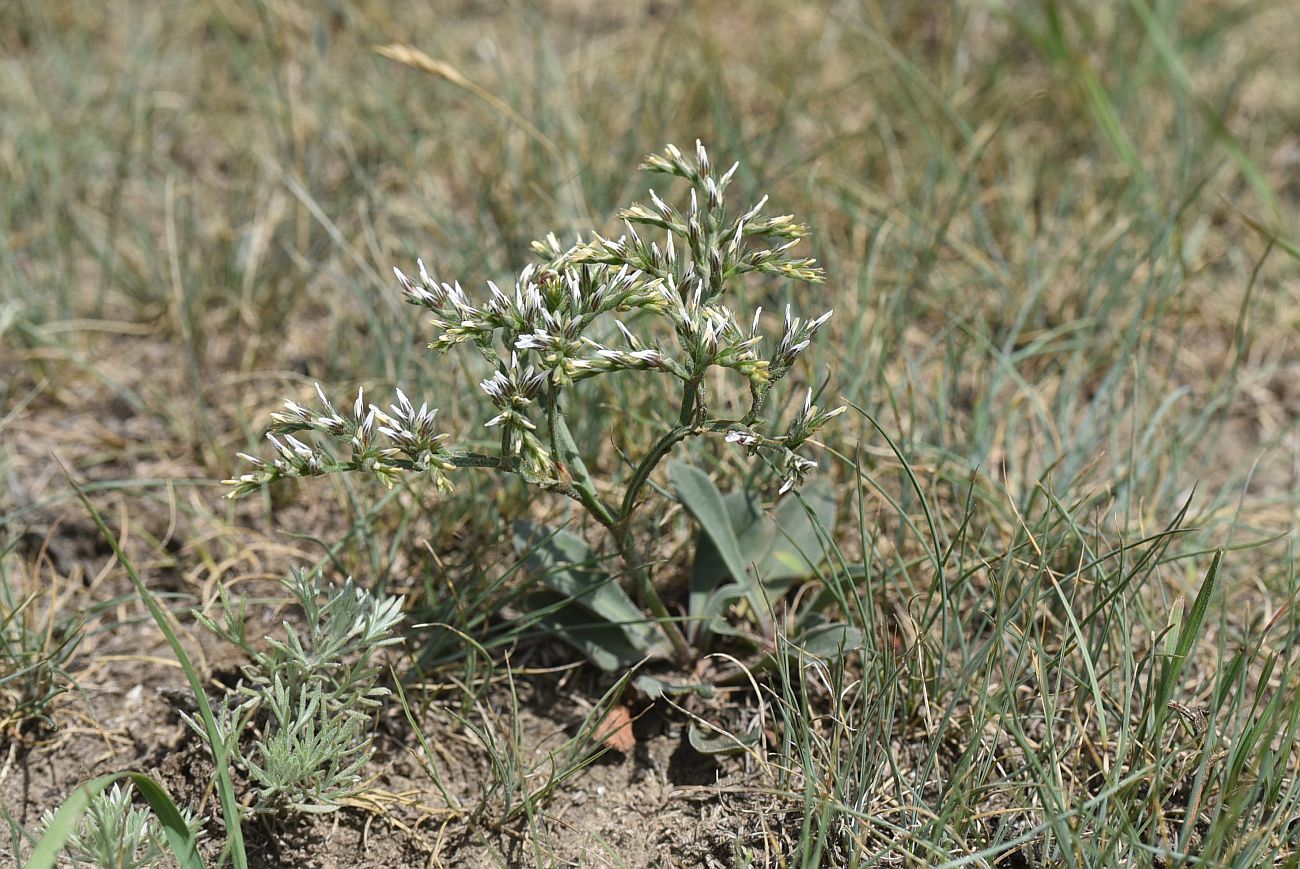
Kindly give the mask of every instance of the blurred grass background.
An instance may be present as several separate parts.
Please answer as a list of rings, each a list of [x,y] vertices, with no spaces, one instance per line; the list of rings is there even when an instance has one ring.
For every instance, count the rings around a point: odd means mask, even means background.
[[[648,151],[702,139],[720,165],[741,160],[736,200],[770,194],[775,208],[809,221],[829,282],[788,301],[807,314],[835,307],[833,331],[805,372],[863,410],[827,441],[858,539],[842,541],[884,612],[932,599],[935,564],[949,557],[982,581],[941,602],[929,662],[951,654],[961,679],[930,675],[928,704],[1017,682],[992,658],[972,665],[973,624],[1012,599],[1036,613],[1038,570],[1072,575],[1092,607],[1123,607],[1086,646],[1091,665],[1113,654],[1138,660],[1204,575],[1211,548],[1233,546],[1218,584],[1233,604],[1217,612],[1190,695],[1214,694],[1216,667],[1246,647],[1242,691],[1295,635],[1285,611],[1293,594],[1300,367],[1300,52],[1294,2],[840,2],[418,3],[221,0],[208,4],[17,0],[0,20],[0,340],[0,458],[8,484],[0,504],[6,526],[58,541],[48,508],[69,498],[51,453],[136,516],[147,564],[206,601],[230,577],[273,574],[303,552],[378,578],[431,572],[417,538],[451,561],[469,542],[496,537],[492,506],[522,510],[519,493],[465,477],[455,498],[438,503],[415,491],[376,513],[378,493],[340,481],[231,508],[209,482],[229,475],[282,396],[305,397],[314,379],[347,390],[399,383],[440,407],[444,425],[465,438],[480,437],[472,367],[422,350],[428,329],[396,299],[390,269],[422,257],[442,280],[503,282],[528,259],[531,238],[600,227],[652,182],[632,169]],[[578,437],[610,467],[605,434],[618,418],[633,442],[658,424],[654,399],[634,377],[602,387]],[[1169,554],[1126,571],[1123,552],[1169,526],[1191,501]],[[372,48],[407,42],[448,65],[442,77],[396,65]],[[790,289],[758,282],[738,307],[782,305]],[[486,623],[492,596],[453,602],[465,625]],[[700,464],[744,473],[740,457],[722,450],[695,455]],[[1077,565],[1109,551],[1122,554],[1092,580]],[[1148,637],[1126,652],[1113,647],[1121,633]],[[1129,690],[1142,674],[1115,664]],[[1287,667],[1263,680],[1284,691]],[[1047,621],[1064,631],[1059,600]]]

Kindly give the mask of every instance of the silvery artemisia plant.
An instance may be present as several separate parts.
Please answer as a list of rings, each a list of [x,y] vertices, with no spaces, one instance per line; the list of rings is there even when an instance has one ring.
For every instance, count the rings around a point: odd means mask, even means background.
[[[243,455],[253,469],[230,482],[235,498],[282,479],[345,471],[369,471],[391,484],[402,471],[425,472],[439,489],[449,489],[452,469],[478,466],[514,474],[543,489],[575,499],[608,531],[642,598],[682,659],[690,652],[652,584],[634,540],[631,519],[652,472],[679,441],[713,432],[763,458],[782,476],[782,494],[798,484],[815,464],[798,452],[811,436],[845,408],[824,410],[812,404],[812,389],[784,433],[765,431],[763,412],[773,386],[787,376],[832,312],[804,319],[786,307],[781,335],[772,343],[762,334],[762,309],[741,320],[727,303],[728,292],[739,278],[754,272],[818,284],[825,277],[814,261],[791,253],[809,231],[790,216],[764,216],[766,197],[748,210],[729,213],[724,196],[738,166],[718,175],[699,142],[692,158],[673,146],[648,158],[643,168],[689,181],[689,204],[683,212],[650,190],[650,205],[634,204],[620,214],[626,233],[614,239],[595,233],[565,249],[552,234],[533,246],[541,261],[525,267],[509,290],[488,282],[486,298],[472,298],[456,283],[440,282],[420,263],[416,279],[394,270],[405,301],[429,310],[437,333],[430,347],[443,351],[465,344],[483,357],[494,371],[480,385],[496,411],[485,424],[500,430],[500,447],[493,455],[452,448],[434,426],[436,412],[423,403],[418,409],[399,389],[387,410],[368,402],[360,391],[349,412],[336,407],[317,386],[320,406],[312,409],[291,401],[273,419],[269,436],[276,453],[266,460]],[[571,435],[566,418],[574,383],[624,370],[653,372],[675,383],[681,396],[675,421],[640,458],[617,501],[600,493]],[[729,369],[748,382],[748,408],[729,419],[712,414],[706,376],[712,368]],[[348,446],[349,456],[340,458],[294,436],[310,430]],[[657,340],[652,318],[670,326],[674,341]]]
[[[77,828],[64,844],[63,855],[75,866],[85,866],[97,869],[151,869],[158,866],[171,865],[168,858],[170,852],[160,825],[150,809],[132,805],[131,789],[115,784],[108,790],[102,791],[91,799]],[[182,817],[192,835],[199,835],[204,819],[195,817],[188,809],[181,809]],[[41,821],[47,829],[54,819],[54,811],[45,811]]]
[[[376,597],[348,580],[340,587],[322,588],[316,576],[297,570],[281,583],[304,613],[305,631],[301,633],[286,621],[284,640],[268,639],[269,651],[257,650],[246,636],[246,601],[235,602],[221,589],[222,622],[200,613],[198,620],[219,636],[243,650],[250,660],[231,700],[220,709],[219,722],[231,754],[246,771],[256,790],[250,809],[253,814],[289,811],[320,813],[336,810],[340,800],[360,790],[361,770],[374,753],[368,724],[386,689],[375,685],[383,669],[372,660],[378,649],[401,642],[395,628],[402,618],[402,597]],[[206,739],[206,729],[186,716],[192,728]],[[240,737],[251,723],[255,737],[242,742]]]

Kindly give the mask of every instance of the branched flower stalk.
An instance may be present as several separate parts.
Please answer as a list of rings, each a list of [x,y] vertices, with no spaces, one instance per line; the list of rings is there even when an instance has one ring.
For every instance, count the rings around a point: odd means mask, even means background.
[[[553,235],[533,244],[540,261],[524,268],[509,291],[488,282],[486,299],[471,299],[459,285],[437,281],[420,262],[416,279],[394,269],[402,297],[429,311],[438,334],[430,346],[443,352],[463,344],[476,350],[495,372],[480,384],[496,412],[485,424],[500,429],[500,447],[492,455],[450,447],[434,426],[436,412],[423,403],[418,410],[401,390],[386,410],[367,402],[360,390],[349,412],[337,408],[317,386],[320,407],[309,408],[289,400],[268,432],[276,454],[265,460],[241,454],[253,470],[227,482],[236,498],[282,479],[351,471],[373,472],[390,486],[402,472],[424,472],[441,491],[450,489],[449,471],[459,468],[483,468],[513,474],[542,489],[571,498],[607,530],[640,597],[682,661],[690,661],[690,649],[656,589],[635,537],[633,519],[654,470],[680,441],[714,433],[764,459],[782,475],[782,494],[800,483],[815,463],[799,454],[800,447],[844,407],[824,411],[812,404],[811,388],[801,410],[780,435],[763,432],[763,413],[773,386],[785,377],[831,316],[831,310],[805,320],[786,308],[781,336],[766,350],[760,308],[742,322],[724,300],[736,281],[753,272],[820,284],[825,276],[813,260],[791,254],[809,230],[788,215],[764,216],[767,198],[733,216],[725,206],[725,192],[738,166],[716,173],[701,143],[691,158],[672,145],[647,159],[642,168],[689,181],[689,204],[684,213],[650,190],[650,205],[634,204],[619,215],[627,232],[615,239],[595,233],[565,249]],[[680,393],[676,421],[642,454],[618,499],[603,498],[569,429],[571,387],[586,379],[624,371],[649,371],[675,382]],[[715,367],[729,369],[749,382],[749,407],[736,418],[713,415],[705,376]],[[348,446],[350,455],[341,459],[294,436],[308,430]],[[669,344],[637,334],[647,316],[666,322],[676,340]],[[620,337],[618,347],[606,343],[611,319]]]

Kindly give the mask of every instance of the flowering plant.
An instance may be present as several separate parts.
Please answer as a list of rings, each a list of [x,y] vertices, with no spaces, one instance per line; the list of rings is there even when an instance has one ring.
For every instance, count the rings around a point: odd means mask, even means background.
[[[430,346],[443,352],[463,344],[477,352],[493,371],[480,385],[496,412],[485,424],[500,430],[500,448],[490,454],[455,448],[435,428],[436,410],[414,404],[400,389],[386,410],[367,402],[360,390],[350,412],[337,408],[317,386],[320,406],[312,409],[289,400],[273,418],[269,436],[276,454],[265,460],[241,454],[254,468],[229,482],[235,498],[282,479],[349,471],[370,472],[391,485],[402,472],[422,472],[441,490],[451,489],[450,472],[458,468],[485,468],[513,474],[542,489],[571,498],[607,530],[640,599],[680,659],[689,659],[689,648],[655,588],[636,543],[632,521],[653,472],[679,441],[714,433],[764,459],[782,476],[781,493],[799,485],[814,463],[798,452],[810,437],[845,408],[824,410],[814,405],[812,388],[782,434],[764,432],[764,412],[772,387],[786,376],[833,312],[804,320],[786,307],[781,337],[764,353],[761,308],[742,322],[723,301],[736,280],[754,272],[818,284],[825,277],[814,261],[790,253],[809,232],[789,215],[764,216],[766,198],[732,217],[725,206],[725,194],[738,166],[718,175],[699,142],[692,159],[673,146],[649,157],[642,168],[689,181],[689,207],[683,212],[650,191],[650,205],[634,204],[619,214],[627,233],[615,239],[595,233],[565,249],[553,235],[533,244],[540,261],[526,266],[508,291],[489,281],[486,299],[473,299],[456,283],[440,282],[420,263],[417,279],[395,270],[404,300],[430,311],[437,335]],[[575,383],[623,371],[652,371],[672,381],[680,394],[676,419],[638,459],[619,497],[611,499],[595,481],[568,426]],[[748,407],[737,416],[715,416],[705,376],[714,368],[729,369],[748,382]],[[294,436],[310,430],[348,446],[349,456],[340,458]],[[640,321],[654,318],[668,325],[675,341],[655,340],[653,324]],[[662,230],[662,242],[649,236]]]

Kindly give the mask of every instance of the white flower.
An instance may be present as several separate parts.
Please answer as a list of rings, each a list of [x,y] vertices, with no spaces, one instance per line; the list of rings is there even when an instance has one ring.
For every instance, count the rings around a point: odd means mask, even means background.
[[[755,433],[751,431],[740,429],[733,429],[726,434],[725,441],[731,443],[736,443],[746,447],[755,446],[761,442],[761,437]]]
[[[509,386],[509,380],[503,372],[497,370],[492,377],[481,381],[480,386],[493,402],[499,406],[507,400],[507,390]]]
[[[544,350],[550,348],[556,341],[556,336],[550,334],[544,330],[537,330],[539,331],[522,335],[516,340],[515,349],[522,350]]]

